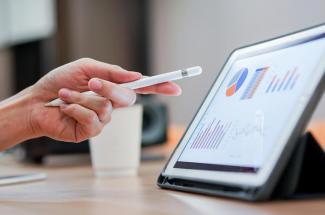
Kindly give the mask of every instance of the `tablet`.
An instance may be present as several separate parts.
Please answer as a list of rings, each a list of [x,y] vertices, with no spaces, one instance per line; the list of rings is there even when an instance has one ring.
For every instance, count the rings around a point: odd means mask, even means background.
[[[186,131],[162,172],[158,180],[158,185],[167,188],[219,194],[212,189],[238,189],[242,198],[257,199],[266,188],[273,186],[293,150],[294,145],[303,133],[306,125],[319,99],[324,91],[325,49],[325,24],[238,49],[232,52]],[[207,188],[207,185],[217,185],[216,188]],[[188,183],[178,183],[181,179]]]
[[[16,184],[31,182],[42,180],[45,180],[47,177],[48,176],[44,173],[31,173],[33,174],[16,175],[4,176],[0,176],[0,186],[2,186]]]

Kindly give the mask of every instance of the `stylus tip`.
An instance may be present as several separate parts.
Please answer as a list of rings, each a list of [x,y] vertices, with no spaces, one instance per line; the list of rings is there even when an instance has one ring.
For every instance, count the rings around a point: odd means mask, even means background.
[[[186,69],[187,73],[187,77],[190,77],[200,75],[202,72],[202,68],[200,66],[197,66],[189,68]]]

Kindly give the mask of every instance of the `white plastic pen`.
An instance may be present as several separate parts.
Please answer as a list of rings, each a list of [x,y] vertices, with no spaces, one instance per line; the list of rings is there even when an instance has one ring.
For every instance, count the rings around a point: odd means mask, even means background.
[[[189,77],[191,77],[199,75],[202,73],[202,68],[199,66],[195,66],[197,67],[193,67],[162,74],[154,76],[142,78],[142,79],[127,83],[121,84],[119,85],[122,87],[128,88],[133,90],[162,83],[170,81],[173,81]],[[65,102],[58,98],[46,104],[46,106],[59,106]],[[83,94],[85,94],[99,96],[99,95],[91,91],[83,92]]]

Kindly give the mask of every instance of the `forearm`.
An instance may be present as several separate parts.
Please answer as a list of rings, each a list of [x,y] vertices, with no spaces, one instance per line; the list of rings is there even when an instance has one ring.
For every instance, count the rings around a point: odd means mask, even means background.
[[[7,99],[4,101],[0,102],[0,152],[19,143],[23,141],[34,137],[33,130],[30,125],[30,115],[29,117],[31,105],[30,104],[32,99],[29,87],[27,89],[12,97]]]

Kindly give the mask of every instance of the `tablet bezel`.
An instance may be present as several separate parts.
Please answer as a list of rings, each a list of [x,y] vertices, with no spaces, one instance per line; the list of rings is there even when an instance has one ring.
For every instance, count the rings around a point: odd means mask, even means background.
[[[268,160],[258,172],[254,174],[250,173],[234,172],[225,172],[198,170],[184,169],[175,168],[173,167],[195,128],[208,107],[211,100],[219,89],[232,66],[234,62],[242,58],[246,58],[252,56],[273,51],[308,40],[317,36],[325,33],[325,25],[322,25],[315,27],[287,35],[234,50],[229,57],[208,93],[207,97],[203,102],[173,153],[166,165],[161,174],[166,177],[205,182],[210,183],[217,183],[253,187],[259,187],[266,183],[271,174],[284,151],[287,146],[295,142],[290,139],[297,139],[301,134],[299,129],[298,123],[303,116],[302,114],[307,107],[310,100],[317,86],[324,75],[325,61],[325,53],[324,53],[315,70],[314,75],[310,77],[308,88],[305,91],[299,98],[296,108],[288,121],[289,122],[285,129],[280,136],[279,140],[280,144],[277,145]]]

